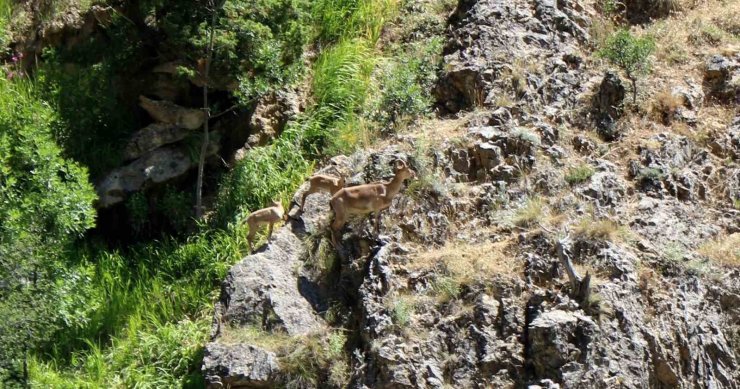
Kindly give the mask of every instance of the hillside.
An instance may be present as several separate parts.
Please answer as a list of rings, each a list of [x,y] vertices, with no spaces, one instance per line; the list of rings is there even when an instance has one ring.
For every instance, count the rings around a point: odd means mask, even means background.
[[[9,319],[0,328],[0,378],[7,387],[322,387],[737,388],[740,375],[740,1],[630,0],[626,2],[553,0],[375,0],[143,1],[45,2],[0,2],[5,79],[2,83],[0,207],[0,313]],[[353,216],[332,235],[332,223],[353,201],[335,202],[328,193],[314,193],[299,207],[312,173],[345,178],[346,193],[363,184],[390,181],[405,165],[413,172],[380,216],[380,234],[375,234],[376,213]],[[269,240],[260,232],[255,253],[248,253],[246,216],[278,199],[288,214]]]

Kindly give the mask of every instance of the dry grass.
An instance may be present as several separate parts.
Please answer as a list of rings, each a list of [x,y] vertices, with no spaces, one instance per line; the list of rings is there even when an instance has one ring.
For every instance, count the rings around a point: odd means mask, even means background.
[[[253,325],[242,326],[222,325],[221,334],[218,341],[224,344],[239,344],[244,343],[249,344],[271,351],[277,351],[293,343],[295,338],[283,332],[269,332]]]
[[[516,211],[513,218],[513,222],[516,226],[523,227],[531,227],[537,222],[547,217],[548,213],[544,201],[540,198],[530,198],[523,206]]]
[[[461,114],[458,118],[450,119],[425,118],[420,120],[418,124],[410,128],[408,132],[401,132],[405,135],[409,135],[414,138],[419,139],[424,139],[429,146],[436,146],[441,144],[448,139],[461,138],[466,134],[466,126],[470,119],[476,115],[480,115],[481,111],[474,111]],[[372,147],[378,149],[385,145],[391,145],[398,142],[394,139],[386,139],[375,143]]]
[[[674,95],[668,90],[663,90],[656,95],[652,101],[650,110],[654,120],[655,120],[666,125],[670,125],[675,114],[678,108],[683,105],[682,99]]]
[[[680,7],[686,11],[673,14],[668,18],[655,22],[647,28],[646,33],[653,35],[656,39],[657,46],[656,59],[663,65],[689,64],[695,60],[702,60],[705,55],[711,52],[715,52],[725,46],[740,43],[740,38],[737,34],[737,29],[740,24],[737,17],[740,16],[740,2],[715,0],[713,1],[705,1],[698,5]]]
[[[417,270],[442,269],[452,281],[458,284],[469,284],[476,281],[485,281],[496,275],[501,275],[509,277],[517,277],[523,271],[522,264],[514,259],[513,250],[513,242],[509,240],[492,243],[470,244],[461,242],[449,243],[441,248],[416,254],[407,266],[408,270]]]
[[[596,220],[591,217],[587,217],[582,219],[575,228],[575,234],[578,236],[584,237],[595,240],[617,241],[622,240],[625,236],[626,232],[624,228],[618,224],[608,219]]]
[[[740,233],[735,233],[724,237],[720,237],[702,244],[697,251],[700,254],[708,258],[714,262],[723,266],[740,267]]]

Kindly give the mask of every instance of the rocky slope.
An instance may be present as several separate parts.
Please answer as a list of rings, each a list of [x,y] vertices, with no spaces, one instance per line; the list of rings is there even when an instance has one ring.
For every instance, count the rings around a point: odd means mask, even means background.
[[[331,217],[326,194],[310,196],[304,213],[292,208],[290,221],[265,248],[234,266],[224,283],[203,365],[209,387],[338,386],[392,388],[410,387],[737,388],[740,381],[740,285],[738,268],[740,240],[740,164],[740,115],[731,120],[707,143],[678,133],[671,125],[701,126],[704,104],[731,112],[739,95],[740,57],[736,54],[701,58],[703,80],[688,77],[669,86],[680,105],[644,132],[635,113],[620,109],[626,92],[618,76],[591,59],[589,29],[596,12],[587,2],[542,0],[461,0],[451,17],[443,75],[435,91],[442,117],[352,156],[335,158],[323,171],[348,177],[348,185],[390,179],[393,160],[406,160],[419,175],[384,214],[381,237],[374,237],[370,221],[359,217],[346,226],[337,252],[328,245],[327,225]],[[346,334],[339,365],[318,363],[321,351],[303,354],[305,370],[297,369],[292,352],[313,339],[330,349],[332,330]],[[569,282],[564,263],[573,263],[579,282]],[[590,278],[588,293],[577,289]]]

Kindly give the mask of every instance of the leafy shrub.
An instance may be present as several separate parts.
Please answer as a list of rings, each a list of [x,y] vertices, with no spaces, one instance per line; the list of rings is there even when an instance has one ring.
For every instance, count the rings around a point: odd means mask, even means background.
[[[126,86],[119,81],[135,73],[139,68],[137,57],[142,55],[140,39],[134,27],[118,14],[114,14],[112,24],[107,30],[110,40],[92,40],[83,45],[78,45],[71,48],[48,49],[44,51],[40,65],[36,72],[41,94],[52,106],[58,115],[53,127],[54,136],[68,155],[89,168],[93,177],[97,178],[122,162],[121,150],[131,133],[140,127],[134,116],[135,105],[123,102]]]
[[[632,84],[633,90],[633,103],[636,103],[637,93],[637,79],[650,71],[651,63],[650,56],[654,51],[656,46],[654,40],[650,36],[642,37],[635,37],[626,28],[618,31],[607,40],[604,47],[599,50],[598,55],[606,59],[623,70]]]
[[[73,162],[63,158],[61,150],[53,140],[50,128],[57,117],[46,103],[38,99],[35,85],[26,80],[10,81],[0,78],[0,281],[0,315],[3,319],[0,329],[0,382],[7,386],[27,380],[22,367],[29,353],[47,341],[61,319],[61,313],[57,305],[67,272],[59,263],[60,254],[72,240],[94,225],[95,213],[92,204],[96,194],[88,181],[87,170]]]
[[[393,132],[406,123],[426,114],[430,111],[432,100],[431,91],[437,79],[437,73],[440,66],[442,42],[438,37],[429,41],[406,45],[402,47],[407,51],[395,60],[389,61],[385,66],[377,83],[380,87],[380,98],[376,99],[371,109],[372,119],[377,122],[384,132]]]

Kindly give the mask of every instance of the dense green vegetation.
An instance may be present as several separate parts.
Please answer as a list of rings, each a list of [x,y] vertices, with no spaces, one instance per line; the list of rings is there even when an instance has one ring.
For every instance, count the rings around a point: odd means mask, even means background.
[[[285,203],[320,160],[370,143],[376,134],[396,131],[430,110],[429,91],[436,78],[442,41],[432,37],[378,50],[382,27],[410,6],[394,0],[226,0],[218,11],[213,86],[230,91],[211,106],[216,112],[233,103],[247,105],[259,96],[284,86],[310,80],[310,97],[306,111],[272,144],[253,150],[220,178],[210,218],[197,224],[189,218],[190,196],[171,186],[158,192],[154,203],[144,193],[131,196],[125,205],[133,231],[151,228],[149,218],[156,212],[169,215],[170,231],[182,232],[178,238],[166,237],[113,250],[104,243],[83,234],[95,225],[94,192],[90,182],[121,162],[121,148],[128,136],[141,125],[133,112],[136,93],[127,78],[149,65],[153,54],[181,63],[178,76],[198,80],[210,11],[203,2],[141,0],[133,8],[114,13],[102,36],[75,46],[48,49],[27,76],[10,60],[2,67],[9,79],[0,80],[0,285],[0,376],[4,387],[29,384],[36,387],[201,387],[200,365],[218,287],[230,266],[246,254],[244,215],[275,198]],[[10,3],[0,0],[0,26],[7,37]],[[310,63],[304,59],[307,50],[317,53]],[[341,351],[341,342],[332,347]]]
[[[55,329],[61,326],[63,321],[73,322],[79,319],[78,305],[64,293],[76,284],[75,273],[62,266],[63,252],[75,237],[94,225],[95,215],[92,205],[95,194],[87,179],[87,172],[85,168],[63,157],[51,134],[51,125],[56,119],[55,111],[35,97],[36,92],[32,83],[22,79],[13,82],[2,78],[0,82],[0,178],[0,315],[3,319],[0,335],[0,382],[24,380],[28,374],[25,364],[27,355],[45,344]]]

